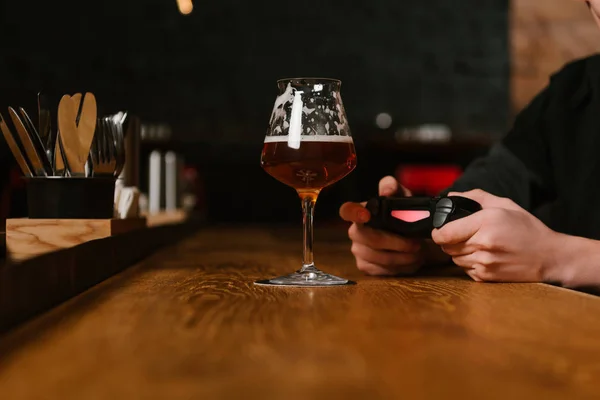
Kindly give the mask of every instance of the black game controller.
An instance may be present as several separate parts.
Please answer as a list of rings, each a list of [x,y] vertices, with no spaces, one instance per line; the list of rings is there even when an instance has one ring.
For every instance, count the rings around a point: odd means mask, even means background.
[[[379,197],[373,198],[367,202],[366,207],[372,216],[365,225],[377,229],[388,231],[405,237],[424,238],[431,238],[431,233],[434,228],[440,228],[447,223],[470,215],[482,209],[479,203],[468,198],[456,196],[449,196],[445,197]]]

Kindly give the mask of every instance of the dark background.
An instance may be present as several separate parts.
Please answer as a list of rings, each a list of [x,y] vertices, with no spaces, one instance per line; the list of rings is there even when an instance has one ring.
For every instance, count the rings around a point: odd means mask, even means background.
[[[379,176],[392,173],[400,163],[453,163],[463,166],[486,149],[490,142],[505,133],[509,120],[508,0],[434,0],[425,2],[388,0],[352,1],[196,1],[194,10],[188,17],[179,14],[175,0],[111,0],[99,2],[63,1],[1,1],[0,6],[0,104],[3,115],[7,105],[23,106],[34,111],[37,91],[42,90],[57,98],[64,93],[94,91],[104,113],[125,109],[140,116],[145,123],[168,123],[174,132],[170,142],[161,146],[175,149],[184,155],[187,164],[197,166],[202,177],[209,217],[215,220],[296,220],[300,212],[294,192],[266,175],[259,167],[259,157],[268,118],[277,92],[276,79],[297,76],[335,77],[342,80],[342,94],[358,153],[358,168],[346,179],[323,193],[316,212],[323,218],[332,217],[340,203],[347,199],[359,200],[374,194]],[[453,130],[453,142],[446,145],[407,145],[394,141],[394,132],[400,128],[425,123],[445,123]],[[381,130],[373,124],[376,114],[387,111],[393,118],[392,128]],[[4,165],[13,160],[1,142]],[[155,146],[146,143],[145,154]]]

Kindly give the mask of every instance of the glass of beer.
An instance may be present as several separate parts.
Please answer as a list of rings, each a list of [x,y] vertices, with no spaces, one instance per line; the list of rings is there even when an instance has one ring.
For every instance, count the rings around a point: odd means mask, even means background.
[[[348,284],[348,280],[322,272],[315,265],[313,259],[313,225],[314,207],[321,190],[348,175],[356,166],[356,154],[340,92],[341,81],[333,79],[313,78],[294,78],[278,80],[279,94],[275,101],[261,156],[261,165],[266,172],[279,181],[295,189],[300,197],[303,213],[303,254],[302,267],[295,272],[284,276],[256,282],[260,284],[300,286],[327,286]]]

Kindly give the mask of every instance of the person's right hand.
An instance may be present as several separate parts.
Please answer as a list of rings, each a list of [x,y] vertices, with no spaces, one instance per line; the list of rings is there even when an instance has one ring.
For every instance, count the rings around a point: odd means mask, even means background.
[[[411,274],[417,271],[423,263],[423,258],[421,254],[421,244],[419,240],[404,238],[396,235],[362,225],[370,220],[370,212],[364,207],[365,203],[357,203],[347,202],[340,207],[340,216],[345,220],[352,223],[348,231],[348,235],[352,242],[351,250],[356,259],[356,264],[359,270],[369,275],[390,275]],[[405,196],[411,196],[410,191],[399,185],[395,178],[386,175],[379,183],[379,196],[391,196],[402,190]]]

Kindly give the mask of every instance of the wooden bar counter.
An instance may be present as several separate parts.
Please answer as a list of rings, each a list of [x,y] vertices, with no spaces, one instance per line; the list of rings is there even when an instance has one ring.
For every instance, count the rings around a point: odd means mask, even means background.
[[[301,253],[301,229],[258,227],[207,228],[179,243],[166,249],[0,337],[0,399],[310,399],[333,398],[358,399],[558,399],[600,398],[600,297],[540,284],[478,284],[459,274],[427,272],[415,278],[369,278],[356,271],[343,226],[330,229],[316,225],[316,262],[322,269],[356,280],[357,285],[333,288],[282,288],[254,286],[253,281],[297,270]]]

